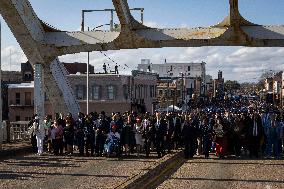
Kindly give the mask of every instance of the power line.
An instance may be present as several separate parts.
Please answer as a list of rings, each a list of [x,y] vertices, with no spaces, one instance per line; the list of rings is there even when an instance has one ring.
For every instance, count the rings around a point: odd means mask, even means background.
[[[117,64],[118,66],[122,66],[108,56],[107,54],[101,51],[99,52],[102,54],[108,59],[115,64]],[[123,64],[128,68],[130,67],[126,64]],[[126,69],[125,66],[124,69]]]

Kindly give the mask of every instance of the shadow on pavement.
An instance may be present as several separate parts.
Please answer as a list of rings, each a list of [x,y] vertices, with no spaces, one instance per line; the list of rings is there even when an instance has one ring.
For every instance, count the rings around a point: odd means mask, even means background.
[[[178,180],[195,181],[209,181],[226,182],[240,182],[257,183],[282,183],[280,184],[284,183],[284,179],[283,181],[275,180],[252,180],[236,179],[226,179],[210,178],[180,178],[172,177],[168,179],[173,180]]]
[[[74,174],[70,173],[71,174],[65,173],[49,173],[31,172],[22,172],[4,171],[0,171],[0,179],[6,179],[13,180],[17,179],[21,180],[25,180],[33,178],[45,178],[44,176],[48,175],[55,176],[62,176],[81,177],[86,177],[109,178],[128,178],[128,176],[107,175],[99,174],[101,175],[93,174],[75,173]]]

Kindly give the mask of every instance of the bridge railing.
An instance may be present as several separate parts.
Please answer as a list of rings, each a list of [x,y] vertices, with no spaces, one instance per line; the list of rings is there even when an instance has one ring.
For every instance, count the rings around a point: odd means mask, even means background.
[[[2,123],[2,127],[0,124],[0,143],[7,142],[12,142],[24,140],[28,140],[30,139],[30,135],[29,126],[28,127],[29,122],[27,121],[10,122],[10,124],[7,120]]]

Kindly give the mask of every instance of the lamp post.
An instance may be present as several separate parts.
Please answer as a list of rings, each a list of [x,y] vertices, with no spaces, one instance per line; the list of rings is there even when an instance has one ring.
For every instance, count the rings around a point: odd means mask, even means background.
[[[85,13],[96,12],[101,12],[106,11],[111,13],[110,23],[109,24],[105,24],[98,26],[93,29],[94,30],[101,27],[105,25],[110,25],[110,30],[113,31],[114,27],[114,15],[115,9],[103,9],[101,10],[82,10],[82,16],[81,27],[81,31],[85,31]],[[89,69],[90,57],[90,53],[88,50],[87,72],[87,74],[86,89],[87,87],[86,92],[86,113],[89,114]],[[129,10],[140,10],[141,12],[141,21],[143,24],[144,16],[144,8],[134,8]],[[88,26],[88,31],[90,31],[89,28]]]
[[[184,107],[185,101],[184,103],[185,99],[185,95],[184,84],[184,73],[182,72],[180,73],[182,77],[182,85],[181,89],[182,99],[182,109],[184,109]]]
[[[170,94],[169,96],[170,91],[169,93],[170,90],[169,87],[170,89],[169,84],[169,80],[167,80],[167,96],[166,94],[167,100],[167,115],[169,112],[169,102]]]
[[[87,96],[86,94],[87,99],[87,103],[86,101],[87,107],[87,111],[86,109],[87,116],[89,113],[89,71],[90,57],[90,52],[88,52],[88,55],[87,59],[88,57],[87,66],[87,91],[86,89],[87,93]]]
[[[82,18],[81,27],[81,31],[84,31],[85,27],[85,13],[98,12],[110,12],[111,15],[110,22],[108,25],[110,25],[110,31],[113,31],[114,27],[114,12],[117,10],[113,9],[103,9],[93,10],[89,9],[91,10],[82,10]],[[144,8],[133,8],[128,10],[133,11],[140,11],[141,13],[141,22],[143,25],[144,19]]]

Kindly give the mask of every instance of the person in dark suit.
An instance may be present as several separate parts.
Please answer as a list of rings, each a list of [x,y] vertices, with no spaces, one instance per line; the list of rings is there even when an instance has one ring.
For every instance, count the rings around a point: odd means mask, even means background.
[[[174,128],[173,139],[175,149],[178,149],[180,146],[182,142],[181,141],[181,135],[182,125],[182,121],[180,116],[176,114],[174,114],[173,119],[173,124]]]
[[[167,133],[167,122],[164,117],[164,116],[157,112],[156,115],[155,124],[154,122],[155,130],[155,140],[157,153],[159,158],[165,155],[165,140]]]
[[[168,125],[167,130],[168,130],[166,140],[166,147],[168,151],[168,153],[171,153],[171,151],[173,148],[173,141],[174,125],[174,121],[173,123],[174,118],[172,113],[168,115],[167,118]]]
[[[84,114],[80,112],[78,114],[78,120],[76,121],[75,128],[75,133],[78,149],[79,147],[79,155],[82,156],[84,155],[84,148],[85,144],[84,137],[85,137],[84,132],[85,123]]]
[[[96,140],[95,150],[96,152],[96,156],[101,156],[103,155],[104,145],[107,138],[107,134],[108,134],[110,130],[109,125],[110,127],[110,123],[106,116],[105,112],[103,111],[102,111],[99,117],[99,123],[97,127],[95,140]]]
[[[193,119],[191,115],[186,115],[183,128],[182,131],[182,137],[184,145],[184,155],[185,159],[192,158],[194,156],[196,149],[197,131],[193,123]]]
[[[263,129],[261,117],[255,112],[254,112],[252,116],[252,118],[248,126],[247,124],[248,130],[248,137],[250,142],[249,143],[249,147],[250,157],[254,157],[258,158],[258,153],[260,149],[260,141],[264,134],[264,129]]]

